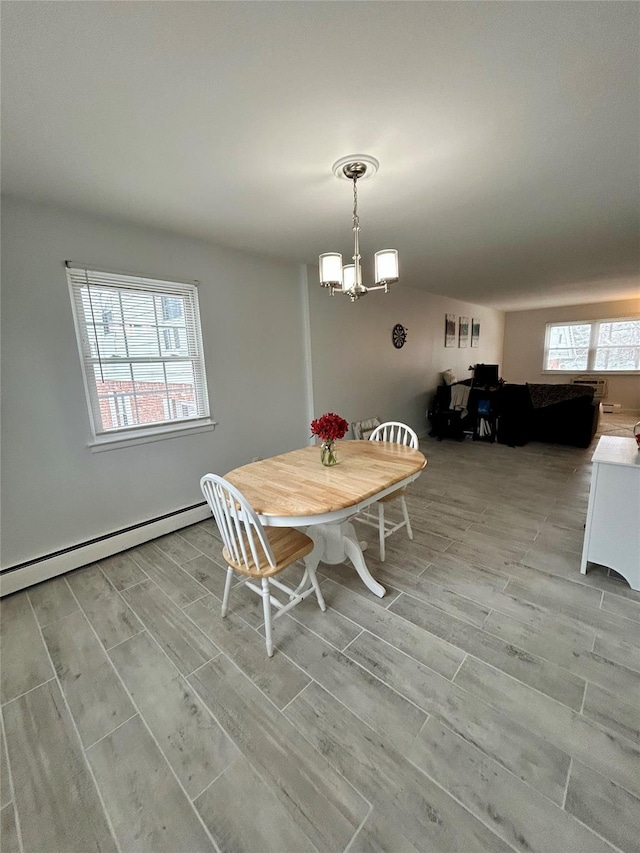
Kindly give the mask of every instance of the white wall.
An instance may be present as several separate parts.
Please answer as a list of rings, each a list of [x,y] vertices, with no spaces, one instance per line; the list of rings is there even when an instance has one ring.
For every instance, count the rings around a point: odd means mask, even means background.
[[[8,567],[202,501],[198,478],[208,471],[223,473],[258,456],[271,455],[304,445],[308,437],[302,296],[299,266],[269,261],[167,233],[139,228],[11,199],[2,200],[2,567]],[[88,447],[90,429],[64,266],[65,258],[150,276],[198,279],[204,343],[212,417],[220,423],[216,431],[93,454]]]
[[[630,300],[559,307],[506,313],[505,320],[504,359],[504,376],[507,381],[517,383],[563,383],[580,374],[551,374],[543,372],[545,329],[547,323],[554,322],[620,318],[630,316],[640,316],[640,298]],[[621,404],[625,410],[640,411],[640,375],[629,376],[608,374],[608,400]]]
[[[384,420],[399,420],[409,424],[421,435],[428,429],[425,413],[428,401],[441,380],[440,372],[453,367],[459,379],[470,378],[468,368],[471,363],[502,363],[503,313],[406,287],[400,282],[393,286],[390,293],[372,292],[353,304],[339,293],[330,298],[329,291],[319,287],[317,270],[309,267],[309,304],[314,413],[316,417],[327,411],[335,411],[350,422],[376,416]],[[481,323],[480,346],[476,348],[444,348],[445,313],[479,318]],[[395,349],[392,343],[392,328],[398,323],[408,328],[407,342],[402,349]]]

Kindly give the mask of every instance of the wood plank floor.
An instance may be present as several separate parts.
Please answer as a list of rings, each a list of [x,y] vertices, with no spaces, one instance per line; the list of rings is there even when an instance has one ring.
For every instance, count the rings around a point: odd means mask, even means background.
[[[572,853],[640,852],[640,594],[601,566],[578,573],[593,451],[533,443],[521,448],[428,439],[420,443],[430,464],[407,494],[415,540],[400,531],[387,540],[387,561],[380,564],[372,529],[362,527],[370,570],[389,592],[381,601],[368,592],[348,565],[320,567],[326,614],[310,598],[275,624],[276,655],[266,658],[259,598],[241,586],[232,592],[229,617],[219,617],[224,575],[216,531],[210,520],[2,600],[2,700],[0,818],[3,853],[137,853],[369,851]]]

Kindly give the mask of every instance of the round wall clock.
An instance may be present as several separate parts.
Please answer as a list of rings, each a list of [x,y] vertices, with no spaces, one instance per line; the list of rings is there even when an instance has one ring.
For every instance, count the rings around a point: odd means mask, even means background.
[[[406,341],[407,337],[407,329],[400,324],[396,324],[393,328],[392,333],[392,341],[395,348],[399,349],[403,347]]]

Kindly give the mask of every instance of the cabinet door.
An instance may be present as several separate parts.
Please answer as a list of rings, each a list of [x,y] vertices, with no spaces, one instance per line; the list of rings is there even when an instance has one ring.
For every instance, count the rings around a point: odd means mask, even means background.
[[[640,468],[600,463],[594,466],[594,480],[591,486],[594,490],[590,537],[587,560],[613,569],[624,577],[634,589],[640,589]]]

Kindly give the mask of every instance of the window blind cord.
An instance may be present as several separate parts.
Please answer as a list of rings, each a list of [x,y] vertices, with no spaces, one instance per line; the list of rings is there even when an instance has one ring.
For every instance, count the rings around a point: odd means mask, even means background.
[[[101,377],[101,381],[104,382],[103,367],[99,341],[98,338],[91,293],[91,287],[88,276],[88,271],[85,269],[85,279],[87,287],[93,328],[97,351]]]

